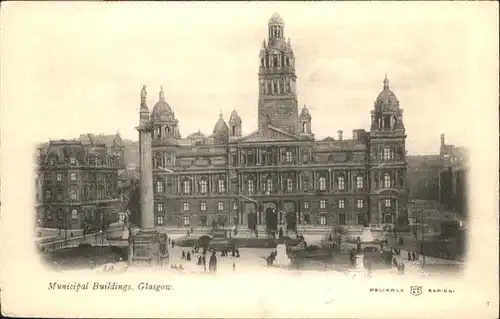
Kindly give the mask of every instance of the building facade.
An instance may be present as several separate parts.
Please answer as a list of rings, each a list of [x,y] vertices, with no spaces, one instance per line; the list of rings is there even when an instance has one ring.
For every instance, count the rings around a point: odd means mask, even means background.
[[[88,145],[76,140],[58,140],[40,146],[37,151],[37,221],[39,227],[69,229],[80,229],[84,220],[97,226],[104,221],[119,208],[118,181],[118,170],[123,166],[122,157],[118,156],[113,149],[109,148],[104,144],[92,144]]]
[[[194,227],[209,226],[215,221],[246,226],[265,225],[273,221],[294,228],[298,223],[323,226],[344,225],[393,224],[399,219],[406,220],[408,195],[406,177],[405,141],[406,137],[402,110],[395,94],[391,91],[387,77],[370,113],[366,114],[370,124],[370,130],[354,129],[352,139],[346,139],[340,130],[336,139],[330,137],[317,141],[313,133],[312,116],[305,105],[299,113],[296,87],[295,56],[290,40],[285,40],[284,21],[275,13],[268,22],[268,38],[263,43],[260,53],[260,63],[258,76],[259,92],[257,107],[258,129],[244,136],[241,129],[242,120],[235,109],[226,123],[221,113],[210,136],[197,131],[183,139],[179,132],[179,123],[172,108],[166,101],[164,90],[160,90],[158,101],[151,110],[149,121],[153,127],[152,150],[155,224],[159,226]],[[141,104],[141,119],[144,108]]]
[[[439,154],[434,155],[409,155],[406,157],[408,166],[407,170],[409,194],[411,199],[416,200],[434,201],[439,202],[440,194],[439,176],[443,165]]]
[[[446,209],[452,211],[464,219],[468,217],[468,206],[467,187],[468,165],[468,155],[467,150],[463,147],[457,147],[453,145],[445,143],[445,137],[442,133],[441,138],[440,156],[442,163],[442,169],[439,176],[440,190],[440,202],[445,205]]]

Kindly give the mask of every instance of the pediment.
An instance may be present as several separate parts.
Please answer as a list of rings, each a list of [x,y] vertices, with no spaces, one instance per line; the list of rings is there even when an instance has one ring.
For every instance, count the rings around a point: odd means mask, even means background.
[[[383,188],[374,192],[380,195],[396,195],[400,193],[397,189],[391,188]]]
[[[246,136],[239,140],[239,142],[255,142],[276,141],[292,141],[299,140],[299,137],[276,128],[271,126],[267,126],[256,131]]]

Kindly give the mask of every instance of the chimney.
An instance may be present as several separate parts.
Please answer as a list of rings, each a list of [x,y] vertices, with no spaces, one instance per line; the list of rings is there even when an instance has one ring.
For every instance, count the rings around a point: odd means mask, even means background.
[[[359,138],[359,133],[357,129],[352,131],[352,136],[354,140],[358,140]]]
[[[441,134],[441,146],[444,146],[445,144],[445,135],[443,134]]]
[[[341,141],[343,140],[343,131],[341,130],[339,130],[337,131],[338,135],[338,140]]]

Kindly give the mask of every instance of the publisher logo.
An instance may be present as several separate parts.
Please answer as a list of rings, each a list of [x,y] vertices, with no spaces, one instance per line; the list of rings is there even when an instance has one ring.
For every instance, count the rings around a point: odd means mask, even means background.
[[[410,294],[412,294],[414,296],[418,296],[422,294],[422,286],[410,286]]]

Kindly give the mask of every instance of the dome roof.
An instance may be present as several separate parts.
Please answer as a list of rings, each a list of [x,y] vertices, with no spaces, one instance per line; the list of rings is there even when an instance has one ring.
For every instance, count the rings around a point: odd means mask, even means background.
[[[171,108],[165,100],[164,95],[163,88],[161,88],[159,95],[159,100],[155,105],[152,112],[151,116],[152,120],[163,120],[172,119],[174,116],[173,112]]]
[[[383,89],[379,94],[376,100],[375,104],[378,105],[384,105],[399,106],[399,101],[394,93],[390,90],[389,85],[389,81],[386,76],[384,80],[384,85]]]
[[[273,14],[269,20],[268,24],[271,25],[284,25],[284,21],[278,13],[277,12]]]
[[[118,131],[113,141],[113,144],[116,146],[122,146],[123,142],[121,137]]]
[[[224,136],[229,135],[229,128],[227,124],[224,120],[221,112],[219,116],[219,118],[214,127],[213,134],[215,136]]]
[[[229,123],[236,122],[241,122],[241,119],[236,110],[233,110],[230,116]]]
[[[305,104],[300,114],[300,118],[307,119],[311,120],[311,116]]]

